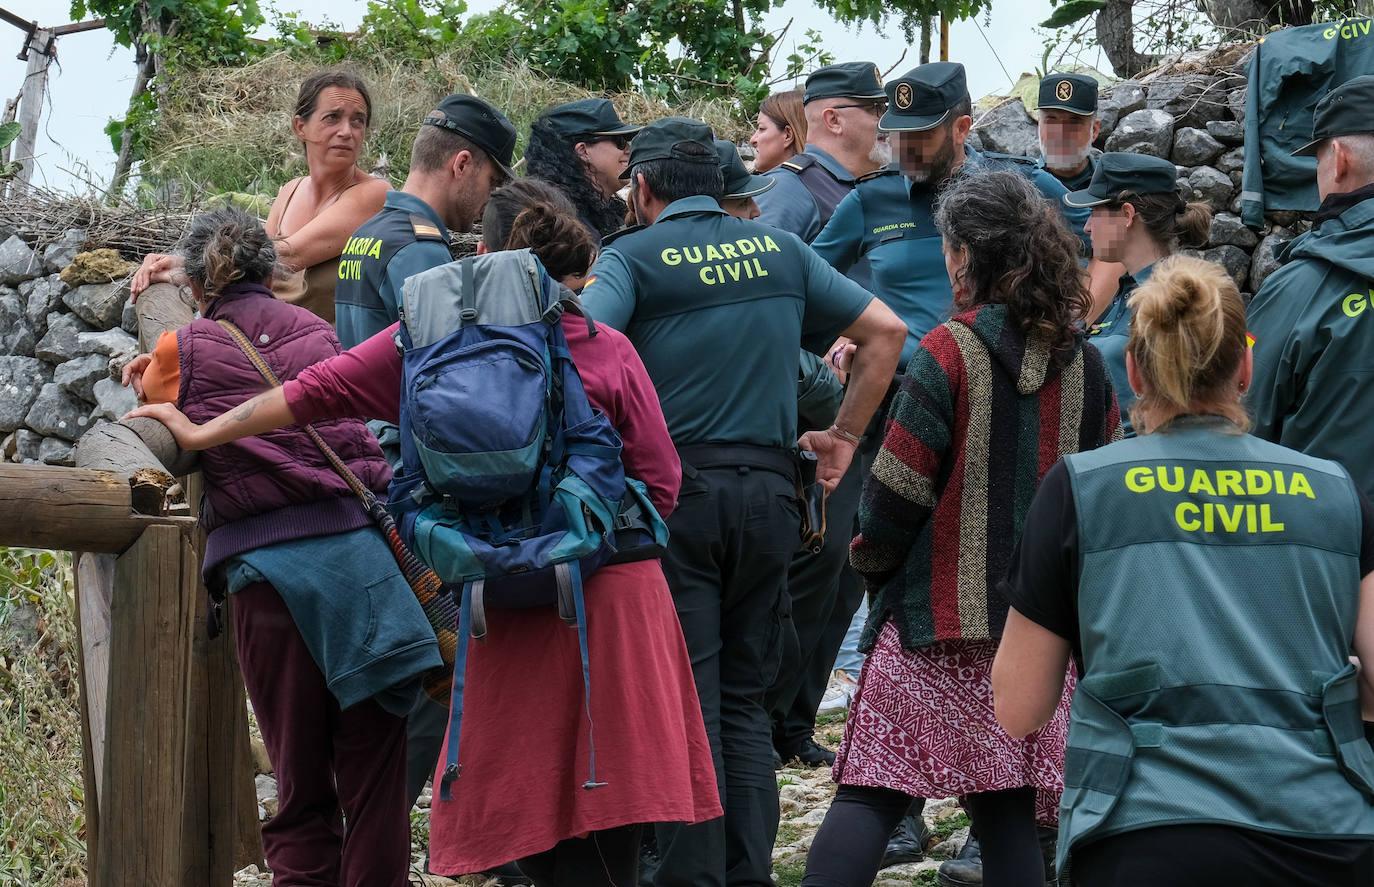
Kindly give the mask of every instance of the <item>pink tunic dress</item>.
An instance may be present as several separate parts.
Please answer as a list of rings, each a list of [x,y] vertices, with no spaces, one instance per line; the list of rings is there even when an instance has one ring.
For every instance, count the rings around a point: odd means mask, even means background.
[[[430,870],[443,874],[474,872],[548,849],[561,840],[598,830],[645,822],[699,822],[721,815],[713,766],[685,644],[660,563],[655,560],[602,567],[587,580],[586,597],[597,778],[608,785],[589,791],[580,787],[588,777],[588,734],[576,631],[561,622],[555,609],[488,610],[488,638],[469,644],[459,776],[449,803],[434,796],[431,818]],[[622,334],[603,325],[589,338],[584,319],[568,314],[562,325],[590,401],[606,414],[623,439],[625,472],[645,482],[656,506],[665,516],[674,507],[681,469],[653,387],[637,353]],[[288,403],[298,422],[342,414],[397,421],[401,369],[392,327],[333,359],[314,366],[284,387]]]

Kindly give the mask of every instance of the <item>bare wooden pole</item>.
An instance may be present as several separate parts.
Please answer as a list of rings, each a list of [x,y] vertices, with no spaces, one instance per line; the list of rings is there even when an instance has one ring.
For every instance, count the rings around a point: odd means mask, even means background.
[[[109,673],[109,614],[114,582],[116,557],[106,554],[78,553],[76,557],[77,573],[76,617],[83,641],[77,644],[83,750],[84,804],[88,871],[95,871],[99,856],[100,812],[99,800],[105,761],[105,733],[108,699]]]
[[[4,544],[35,548],[116,553],[126,551],[149,526],[195,524],[190,518],[137,514],[132,507],[133,495],[128,479],[112,472],[33,465],[0,464],[0,527],[4,528]]]
[[[31,181],[40,118],[47,78],[47,71],[51,61],[54,36],[51,29],[37,29],[31,35],[25,49],[28,55],[26,72],[21,93],[17,119],[22,128],[14,146],[14,159],[23,164],[15,179],[26,185]]]

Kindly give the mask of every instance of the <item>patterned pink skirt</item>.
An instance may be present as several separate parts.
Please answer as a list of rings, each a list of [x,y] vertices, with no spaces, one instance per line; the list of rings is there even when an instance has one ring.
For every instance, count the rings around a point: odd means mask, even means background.
[[[993,710],[991,673],[998,640],[936,642],[913,653],[902,649],[896,627],[890,621],[884,625],[862,671],[832,774],[836,783],[893,788],[914,796],[936,798],[1029,786],[1037,788],[1036,817],[1041,824],[1056,825],[1063,786],[1063,766],[1070,702],[1076,682],[1071,665],[1060,704],[1049,724],[1022,740],[1015,740],[998,725]]]

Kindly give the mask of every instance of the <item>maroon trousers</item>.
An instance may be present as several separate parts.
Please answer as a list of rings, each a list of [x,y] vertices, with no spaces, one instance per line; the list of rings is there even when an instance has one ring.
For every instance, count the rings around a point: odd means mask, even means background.
[[[409,822],[405,780],[406,720],[387,713],[371,698],[342,712],[278,592],[268,583],[254,583],[235,593],[232,606],[236,646],[245,684],[277,779],[278,812],[262,829],[265,853],[276,887],[405,887],[410,859]]]

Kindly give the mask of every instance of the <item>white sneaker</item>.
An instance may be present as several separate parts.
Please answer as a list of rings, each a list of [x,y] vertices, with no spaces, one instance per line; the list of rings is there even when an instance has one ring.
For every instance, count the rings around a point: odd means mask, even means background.
[[[847,710],[851,702],[853,695],[857,688],[857,682],[843,670],[835,670],[832,675],[822,700],[818,707],[818,712],[829,712]]]

